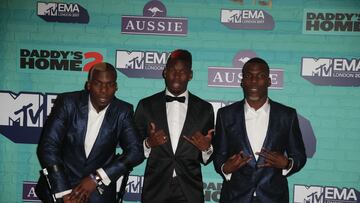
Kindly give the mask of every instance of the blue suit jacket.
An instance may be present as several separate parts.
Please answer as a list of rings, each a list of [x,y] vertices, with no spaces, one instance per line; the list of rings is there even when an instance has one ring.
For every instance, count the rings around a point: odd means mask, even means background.
[[[40,163],[43,168],[55,165],[60,166],[58,171],[54,172],[50,172],[49,176],[52,187],[52,192],[56,193],[71,189],[77,185],[81,179],[87,176],[91,173],[95,173],[97,169],[103,168],[107,175],[111,179],[111,184],[105,189],[105,193],[101,196],[96,192],[91,195],[90,202],[114,202],[116,194],[116,180],[135,166],[141,163],[143,159],[143,149],[134,126],[132,105],[116,98],[110,103],[106,113],[97,138],[91,151],[88,157],[86,157],[84,147],[88,116],[89,95],[87,91],[78,91],[59,95],[46,122],[38,147],[37,153]],[[39,198],[46,192],[45,180],[40,180],[38,184],[37,191]],[[116,148],[119,144],[122,149],[124,155],[120,160],[116,153]]]
[[[221,193],[220,202],[232,203],[239,202],[245,203],[250,202],[255,191],[260,202],[269,203],[289,203],[288,181],[286,177],[282,175],[282,169],[272,168],[258,168],[256,165],[264,163],[264,157],[259,157],[257,161],[253,159],[247,164],[232,174],[231,179],[227,182],[224,177]],[[288,176],[300,170],[306,162],[306,155],[297,116],[296,110],[273,101],[269,100],[270,104],[270,108],[269,125],[263,147],[269,150],[288,154],[286,155],[294,160],[293,167]],[[245,121],[244,106],[244,100],[219,109],[217,116],[216,133],[213,140],[214,152],[214,165],[217,172],[222,176],[221,167],[229,157],[243,150],[245,154],[254,156],[247,134]]]

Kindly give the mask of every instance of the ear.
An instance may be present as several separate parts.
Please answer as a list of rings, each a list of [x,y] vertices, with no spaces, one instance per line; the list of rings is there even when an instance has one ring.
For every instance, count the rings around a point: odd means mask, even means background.
[[[271,85],[271,78],[269,76],[268,81],[268,87],[272,86]]]
[[[188,81],[192,80],[193,76],[193,72],[192,69],[190,73],[189,80]]]
[[[90,90],[90,82],[88,80],[86,83],[86,90],[90,91],[88,90]]]
[[[166,78],[166,66],[163,70],[162,75],[165,80]]]

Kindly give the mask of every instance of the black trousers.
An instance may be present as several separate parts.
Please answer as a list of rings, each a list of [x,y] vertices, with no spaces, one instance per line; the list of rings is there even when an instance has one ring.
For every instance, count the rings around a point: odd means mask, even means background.
[[[186,198],[185,195],[182,190],[178,180],[177,177],[173,177],[170,182],[170,191],[171,191],[167,198],[165,200],[166,203],[189,203]]]

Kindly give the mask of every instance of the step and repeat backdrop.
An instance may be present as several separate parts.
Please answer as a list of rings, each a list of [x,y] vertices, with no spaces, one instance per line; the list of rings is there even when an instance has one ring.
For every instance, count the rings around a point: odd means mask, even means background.
[[[27,202],[39,202],[33,190],[41,169],[35,152],[42,128],[57,95],[62,92],[83,89],[87,76],[87,72],[93,64],[103,61],[113,64],[118,72],[118,89],[116,96],[131,103],[136,107],[138,100],[164,89],[164,82],[161,75],[167,58],[172,50],[180,48],[189,50],[193,55],[194,78],[189,84],[189,90],[213,104],[215,110],[244,98],[240,85],[242,65],[249,59],[256,56],[263,58],[269,63],[272,83],[269,93],[270,98],[297,109],[308,159],[304,169],[289,178],[290,200],[295,203],[324,203],[328,202],[347,203],[360,202],[360,8],[360,0],[295,0],[162,0],[57,0],[45,1],[1,0],[0,5],[0,172],[0,203]],[[222,179],[210,164],[202,167],[205,202],[218,202],[222,183]],[[125,202],[140,202],[145,162],[134,169],[127,184]]]

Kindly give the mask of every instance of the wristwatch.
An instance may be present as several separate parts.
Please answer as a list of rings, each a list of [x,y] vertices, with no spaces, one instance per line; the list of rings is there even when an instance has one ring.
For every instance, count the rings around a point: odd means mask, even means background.
[[[95,174],[90,174],[90,178],[96,183],[96,188],[99,194],[102,195],[104,192],[104,183],[103,183],[101,178],[98,174],[94,175]]]

